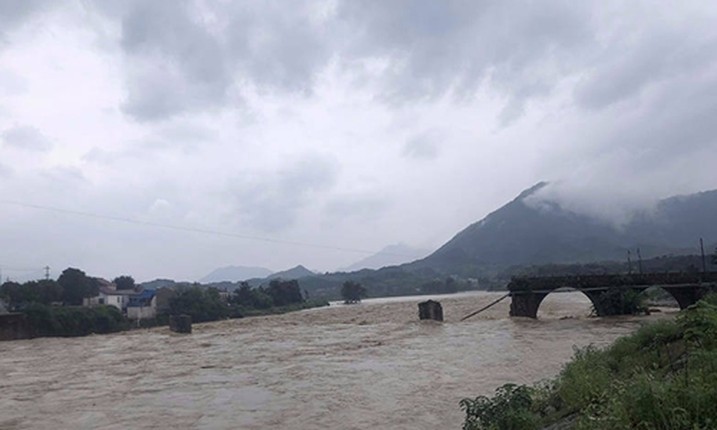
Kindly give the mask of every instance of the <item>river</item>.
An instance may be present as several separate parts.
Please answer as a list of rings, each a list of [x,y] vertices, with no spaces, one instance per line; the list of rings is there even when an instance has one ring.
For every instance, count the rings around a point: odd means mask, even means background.
[[[438,297],[444,308],[445,323],[417,321],[417,303],[426,297],[410,297],[366,300],[361,305],[338,305],[281,315],[196,324],[192,335],[178,335],[161,328],[79,338],[47,338],[0,343],[0,429],[413,429],[460,429],[463,415],[457,402],[464,397],[492,393],[495,388],[507,382],[529,383],[556,375],[571,356],[574,346],[606,344],[651,319],[665,317],[588,318],[590,304],[581,293],[551,294],[541,307],[539,320],[508,319],[508,299],[463,323],[459,318],[499,298],[502,294],[482,292]]]

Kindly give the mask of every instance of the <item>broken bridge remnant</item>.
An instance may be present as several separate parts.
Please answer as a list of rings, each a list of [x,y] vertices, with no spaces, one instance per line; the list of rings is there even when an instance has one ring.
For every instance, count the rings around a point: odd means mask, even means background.
[[[179,333],[185,333],[190,334],[192,331],[192,320],[190,315],[180,314],[182,315],[171,315],[169,318],[169,327],[171,331]]]
[[[426,301],[418,303],[419,313],[419,320],[428,320],[443,321],[443,313],[442,306],[439,302],[431,300]]]

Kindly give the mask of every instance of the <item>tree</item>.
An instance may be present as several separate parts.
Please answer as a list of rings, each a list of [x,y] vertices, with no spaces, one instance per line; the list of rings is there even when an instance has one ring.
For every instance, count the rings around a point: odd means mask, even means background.
[[[113,280],[113,282],[116,286],[116,290],[134,290],[136,286],[135,281],[131,276],[124,275],[118,277]]]
[[[341,291],[342,298],[344,299],[344,303],[348,304],[361,302],[362,298],[365,298],[367,293],[366,289],[359,283],[351,281],[346,281],[343,285]]]
[[[14,282],[7,282],[0,286],[0,297],[4,299],[11,309],[18,309],[32,303],[39,303],[47,305],[62,300],[62,289],[55,280],[41,280],[39,281],[31,281],[21,284]]]
[[[223,318],[229,317],[229,309],[221,299],[219,292],[216,288],[209,288],[205,290],[197,285],[187,287],[177,288],[175,293],[169,300],[169,313],[173,315],[186,314],[191,316],[193,322],[211,321]]]
[[[244,281],[240,283],[240,287],[234,291],[234,294],[230,298],[231,303],[243,306],[253,307],[252,303],[253,299],[252,288],[247,282]]]
[[[298,281],[296,280],[285,281],[280,279],[273,279],[270,283],[265,292],[271,297],[275,306],[283,306],[296,303],[300,303],[304,301]]]
[[[25,297],[23,289],[21,284],[11,281],[7,281],[0,286],[0,297],[7,303],[8,307],[12,310],[16,308],[18,304],[22,303]]]
[[[241,282],[239,288],[235,290],[233,295],[229,298],[231,303],[244,307],[258,309],[266,309],[272,307],[274,304],[272,297],[266,293],[263,288],[253,288],[246,282]]]
[[[83,271],[75,268],[69,268],[63,271],[57,282],[62,289],[62,300],[65,305],[82,305],[83,299],[89,297],[95,296],[98,292],[98,287],[92,283]]]

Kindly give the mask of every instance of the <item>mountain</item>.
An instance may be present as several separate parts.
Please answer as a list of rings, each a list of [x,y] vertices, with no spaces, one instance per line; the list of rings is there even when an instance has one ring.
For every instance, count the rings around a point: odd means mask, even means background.
[[[367,257],[344,268],[337,270],[341,272],[349,272],[364,269],[378,269],[384,267],[397,265],[418,259],[424,257],[431,252],[428,250],[414,248],[404,244],[396,244],[387,246],[375,254]]]
[[[279,279],[279,278],[287,280],[298,279],[316,275],[317,274],[309,270],[302,265],[299,265],[295,267],[284,271],[273,273],[265,279]]]
[[[154,280],[141,283],[140,282],[140,286],[146,289],[151,289],[155,290],[160,288],[177,285],[174,280],[166,279],[156,279]]]
[[[564,209],[558,203],[530,198],[549,184],[541,182],[523,192],[509,203],[463,230],[436,251],[424,259],[405,265],[410,270],[429,268],[445,273],[466,276],[475,276],[486,271],[513,265],[529,265],[553,263],[576,263],[611,260],[626,260],[627,249],[631,249],[636,260],[635,249],[640,247],[643,259],[668,254],[694,253],[700,237],[704,238],[706,244],[717,242],[717,190],[665,199],[659,202],[653,210],[636,213],[630,222],[619,227],[604,221]]]
[[[237,282],[255,278],[264,278],[269,276],[273,273],[271,270],[261,267],[229,266],[216,269],[198,281],[202,283],[231,282]]]

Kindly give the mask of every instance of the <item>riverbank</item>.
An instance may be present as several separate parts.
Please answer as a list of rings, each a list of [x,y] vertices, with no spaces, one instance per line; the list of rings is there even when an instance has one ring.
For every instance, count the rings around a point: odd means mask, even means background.
[[[481,396],[460,401],[465,414],[464,430],[476,430],[593,429],[626,429],[639,428],[661,430],[684,428],[709,430],[717,427],[717,309],[717,296],[713,295],[684,310],[673,320],[666,320],[644,326],[632,334],[618,339],[610,346],[603,348],[588,346],[578,350],[556,378],[532,386],[507,384],[499,388],[493,397]]]
[[[162,315],[154,319],[134,321],[127,319],[116,307],[105,305],[90,307],[53,306],[38,304],[32,304],[22,312],[8,314],[6,318],[0,319],[0,341],[55,337],[78,337],[96,334],[108,334],[139,329],[168,326],[168,315]],[[312,299],[283,306],[275,306],[263,309],[245,308],[238,309],[227,318],[220,318],[201,322],[208,322],[241,318],[281,314],[320,307],[329,306],[329,301]]]

